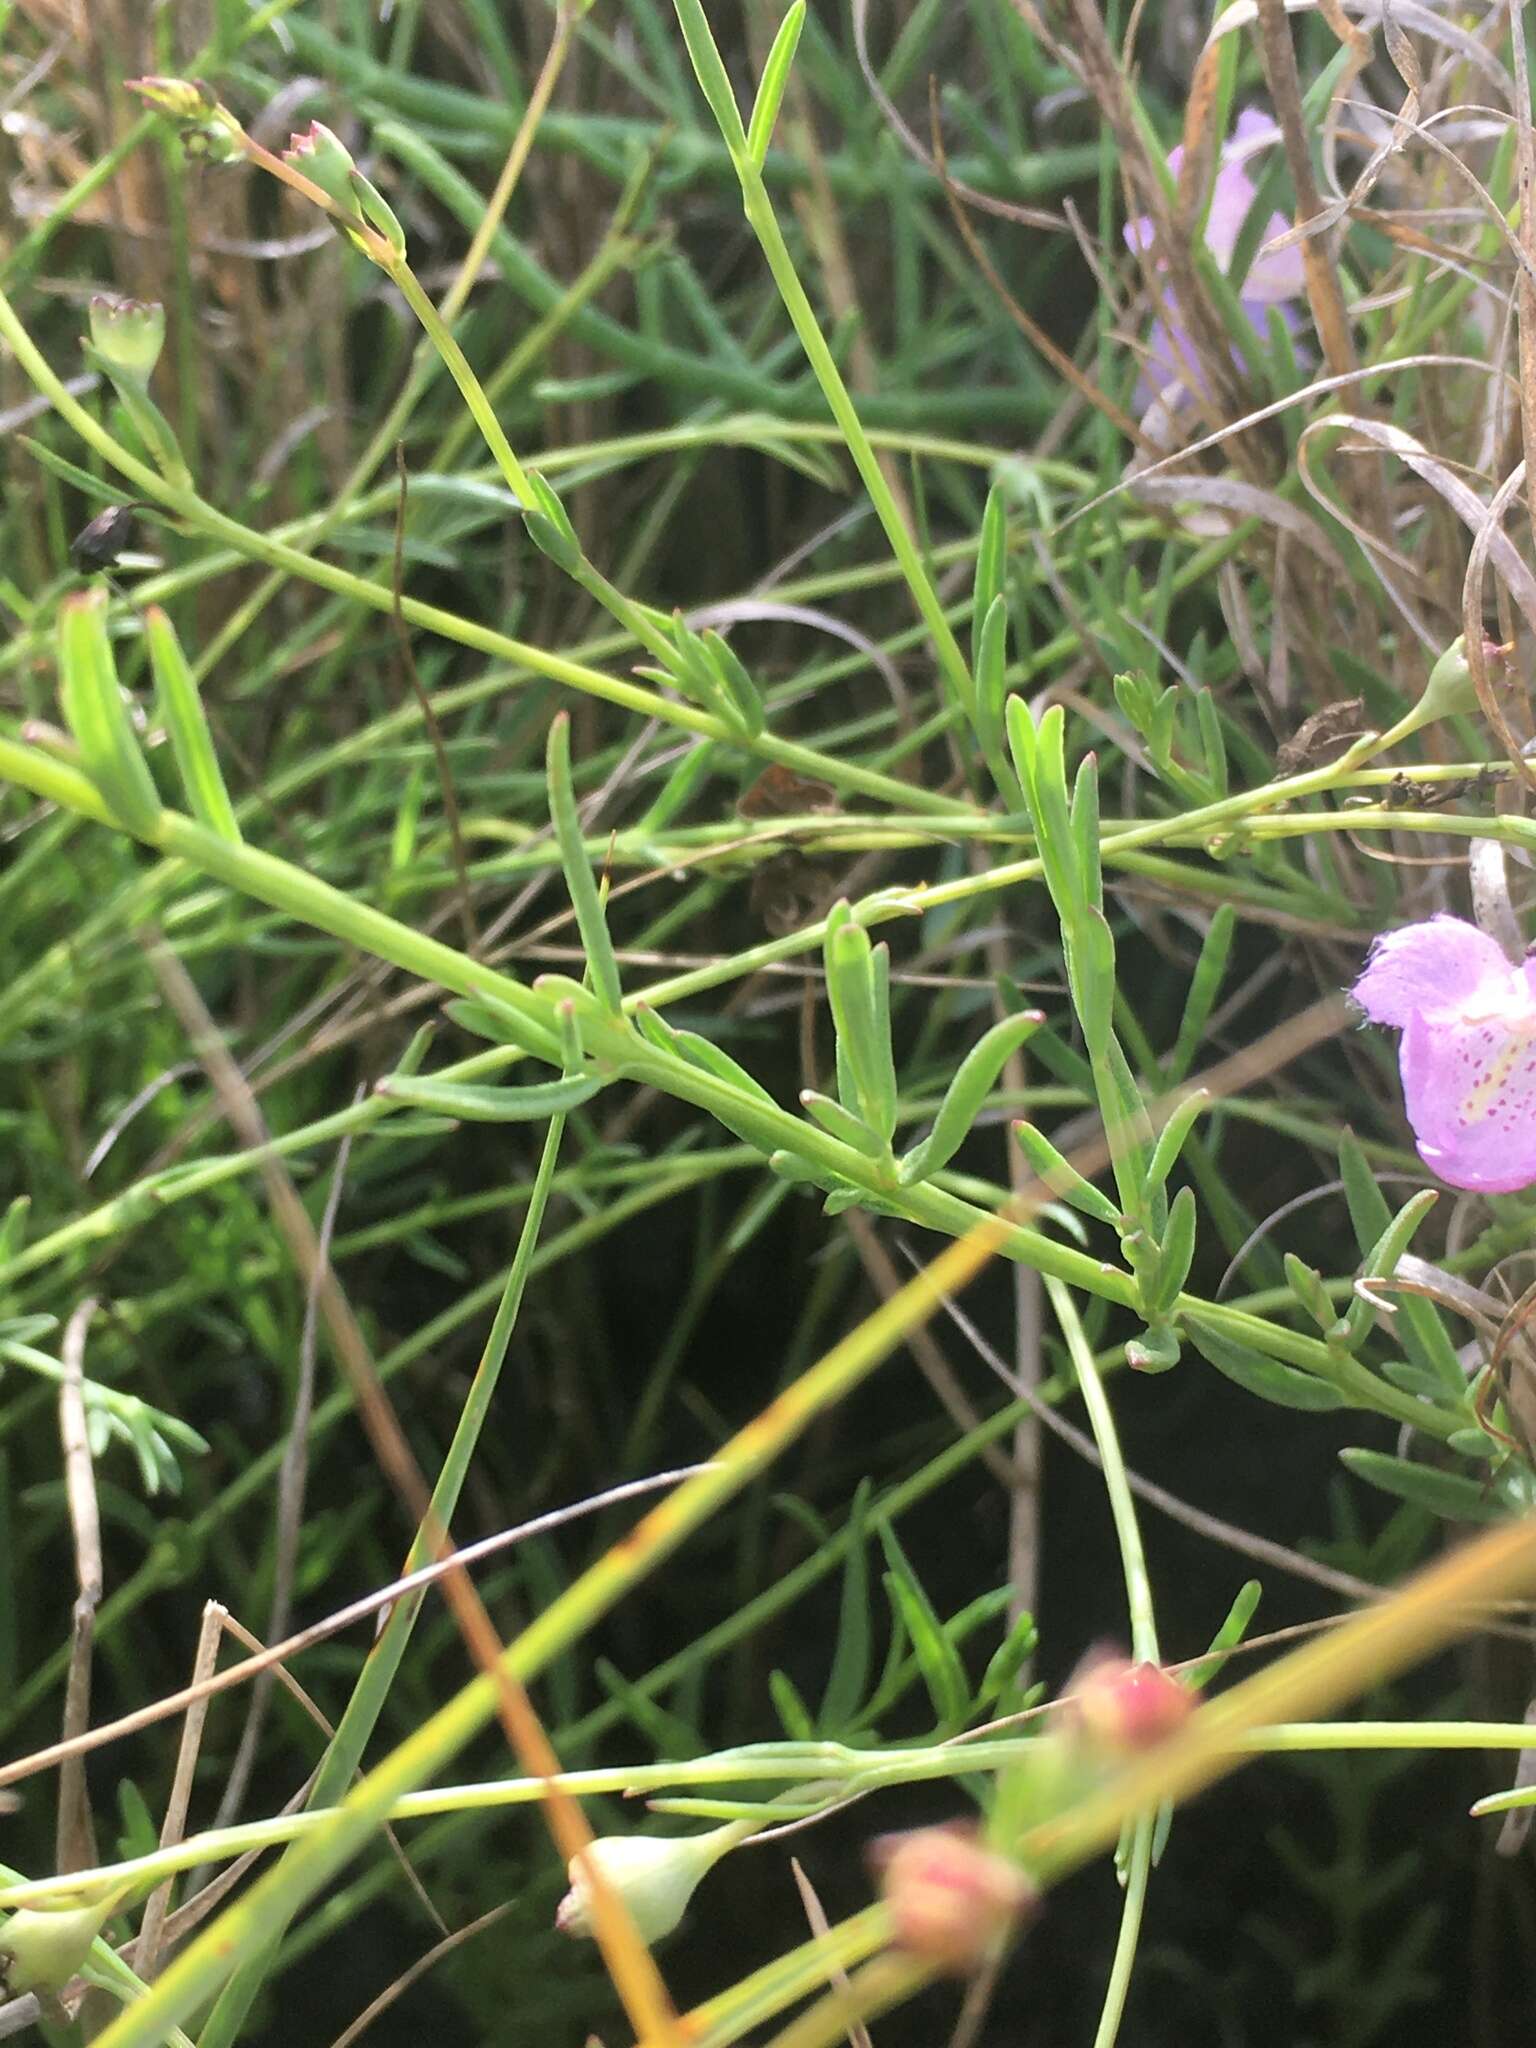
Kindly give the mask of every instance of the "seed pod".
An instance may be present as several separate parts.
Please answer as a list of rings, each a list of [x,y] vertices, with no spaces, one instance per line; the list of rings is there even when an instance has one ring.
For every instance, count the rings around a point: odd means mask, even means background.
[[[71,542],[69,551],[73,564],[84,573],[95,573],[115,567],[120,555],[134,547],[138,537],[138,521],[132,505],[111,505],[93,517]]]
[[[45,1996],[59,1991],[78,1974],[89,1955],[93,1942],[124,1894],[121,1887],[84,1906],[16,1910],[0,1928],[0,1978],[12,1997],[35,1991]]]
[[[662,1838],[643,1835],[600,1837],[568,1865],[570,1887],[557,1908],[556,1927],[566,1934],[589,1937],[594,1933],[593,1890],[584,1863],[595,1862],[602,1878],[622,1899],[643,1941],[652,1942],[671,1932],[679,1924],[695,1889],[715,1861],[742,1836],[738,1825],[730,1824],[702,1835]]]
[[[128,379],[141,389],[146,386],[163,350],[166,323],[164,308],[159,303],[117,298],[99,293],[92,296],[89,307],[89,329],[91,346],[115,375]]]

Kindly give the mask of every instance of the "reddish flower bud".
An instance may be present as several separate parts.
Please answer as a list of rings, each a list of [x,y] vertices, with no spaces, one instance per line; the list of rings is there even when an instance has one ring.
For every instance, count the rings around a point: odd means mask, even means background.
[[[349,152],[331,130],[316,120],[303,132],[293,134],[284,159],[324,192],[345,216],[358,216],[387,243],[396,256],[405,256],[405,238],[401,224],[373,184],[357,168]],[[338,224],[361,251],[371,257],[375,252],[343,222]]]
[[[928,1828],[899,1837],[888,1847],[878,1847],[883,1895],[891,1911],[896,1944],[937,1970],[955,1975],[975,1970],[1032,1908],[1037,1895],[1023,1872],[1014,1864],[980,1846],[970,1829]]]
[[[1133,1661],[1112,1652],[1095,1652],[1081,1663],[1062,1697],[1067,1726],[1088,1746],[1117,1757],[1151,1749],[1171,1737],[1183,1724],[1196,1704],[1196,1695],[1158,1664]]]

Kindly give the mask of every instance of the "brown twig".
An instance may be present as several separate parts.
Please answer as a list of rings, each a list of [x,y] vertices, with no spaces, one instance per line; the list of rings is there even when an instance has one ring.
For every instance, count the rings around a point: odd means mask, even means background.
[[[506,1901],[494,1907],[459,1929],[448,1934],[387,1986],[343,2031],[332,2044],[330,2048],[350,2048],[375,2021],[408,1990],[443,1959],[510,1912],[515,1901]]]
[[[208,1709],[208,1694],[202,1693],[189,1705],[184,1721],[172,1784],[159,1840],[161,1849],[178,1845],[184,1836],[195,1769]],[[174,1881],[169,1877],[149,1895],[133,1954],[136,1973],[148,1983],[156,1973]],[[223,1634],[224,1607],[212,1599],[205,1604],[193,1664],[192,1687],[204,1685],[213,1672]]]
[[[830,1932],[830,1923],[815,1888],[796,1857],[790,1856],[790,1866],[812,1934],[819,1939],[824,1939]],[[828,1966],[828,1979],[832,1986],[849,1997],[850,2003],[846,2036],[849,2048],[874,2048],[869,2033],[851,2004],[852,1986],[846,1971],[835,1959]]]
[[[1515,86],[1516,170],[1519,205],[1518,241],[1526,260],[1517,267],[1516,293],[1519,359],[1519,387],[1527,505],[1532,523],[1536,529],[1536,283],[1532,277],[1536,264],[1536,135],[1533,129],[1524,18],[1524,0],[1510,0],[1512,71]]]

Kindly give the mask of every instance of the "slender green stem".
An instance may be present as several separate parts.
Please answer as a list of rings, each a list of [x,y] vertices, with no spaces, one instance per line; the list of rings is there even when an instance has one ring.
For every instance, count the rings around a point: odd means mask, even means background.
[[[1137,1515],[1111,1407],[1077,1308],[1068,1289],[1049,1277],[1044,1283],[1071,1359],[1102,1468],[1125,1579],[1133,1652],[1138,1661],[1160,1662],[1150,1579]],[[1095,2036],[1095,2048],[1113,2048],[1122,2022],[1140,1936],[1157,1820],[1150,1813],[1135,1820],[1118,1861],[1123,1872],[1124,1895],[1116,1947]]]
[[[514,453],[484,389],[447,324],[407,263],[401,260],[387,273],[405,298],[452,377],[508,485],[522,506],[533,504],[532,492],[522,466]]]
[[[780,229],[762,174],[744,160],[739,161],[747,218],[758,238],[784,304],[933,641],[944,674],[960,705],[970,708],[975,701],[970,670],[913,537],[892,494],[866,430],[821,330]]]
[[[1131,1491],[1111,1407],[1080,1316],[1068,1288],[1049,1277],[1044,1283],[1071,1359],[1100,1461],[1125,1579],[1133,1655],[1140,1661],[1158,1662],[1160,1657],[1150,1582],[1134,1499]]]

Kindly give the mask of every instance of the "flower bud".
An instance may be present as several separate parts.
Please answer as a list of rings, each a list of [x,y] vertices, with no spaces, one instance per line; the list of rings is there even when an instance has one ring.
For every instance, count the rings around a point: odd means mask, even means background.
[[[236,161],[242,156],[245,137],[239,123],[203,82],[153,74],[126,83],[152,108],[173,118],[180,127],[182,140],[189,153],[220,164]]]
[[[1140,1336],[1127,1342],[1125,1348],[1126,1363],[1134,1371],[1153,1374],[1169,1370],[1180,1362],[1181,1350],[1179,1335],[1170,1323],[1160,1322],[1149,1326]]]
[[[1435,662],[1414,714],[1415,725],[1424,724],[1443,717],[1474,712],[1478,709],[1477,694],[1466,652],[1465,635],[1455,639]],[[1485,668],[1498,670],[1514,649],[1496,642],[1485,634],[1481,643]]]
[[[1466,653],[1465,635],[1459,635],[1450,644],[1433,665],[1424,691],[1419,701],[1418,711],[1423,720],[1474,711],[1478,706]]]
[[[1069,1682],[1062,1705],[1067,1725],[1083,1746],[1116,1760],[1154,1747],[1171,1737],[1184,1723],[1195,1706],[1195,1694],[1157,1664],[1133,1661],[1115,1653],[1100,1651],[1087,1657]]]
[[[950,1974],[968,1974],[979,1966],[1034,1904],[1036,1895],[1026,1875],[1014,1864],[981,1846],[970,1829],[936,1827],[919,1830],[898,1838],[888,1849],[876,1849],[882,1860],[882,1893],[891,1912],[896,1944],[935,1969]]]
[[[349,215],[358,211],[351,184],[356,167],[350,154],[332,130],[316,120],[305,131],[293,133],[283,159],[327,194],[334,203]]]
[[[142,388],[146,386],[160,356],[165,336],[165,313],[161,304],[94,294],[89,304],[89,326],[91,346],[110,371]]]
[[[206,119],[216,104],[209,89],[200,81],[150,74],[127,82],[128,90],[135,92],[155,110],[166,114],[179,121],[196,121]]]
[[[88,1905],[49,1909],[19,1909],[0,1928],[0,1974],[11,1997],[34,1991],[45,1995],[59,1992],[83,1967],[93,1942],[121,1898],[121,1887]]]
[[[649,1943],[671,1932],[680,1922],[696,1887],[714,1863],[741,1835],[732,1825],[701,1835],[667,1838],[638,1835],[600,1837],[568,1865],[570,1887],[556,1911],[556,1927],[570,1935],[588,1937],[594,1933],[593,1889],[584,1863],[595,1862],[603,1880],[620,1896],[642,1938]]]
[[[402,224],[374,185],[358,170],[349,152],[331,129],[316,121],[305,132],[293,134],[284,160],[321,189],[348,218],[359,217],[385,241],[396,256],[404,257],[406,244]],[[366,255],[375,253],[343,223],[343,230]]]

